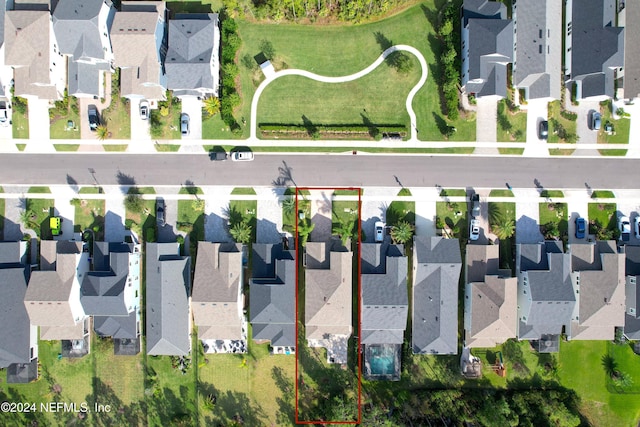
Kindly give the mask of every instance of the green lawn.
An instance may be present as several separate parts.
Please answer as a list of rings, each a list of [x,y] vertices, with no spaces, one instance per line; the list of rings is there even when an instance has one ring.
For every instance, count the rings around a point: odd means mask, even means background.
[[[102,122],[108,129],[108,133],[107,138],[112,139],[131,139],[131,126],[130,103],[128,99],[120,97],[119,87],[120,81],[120,72],[117,68],[114,74],[108,73],[104,78],[111,78],[111,104],[101,112]]]
[[[559,376],[562,384],[575,390],[581,398],[581,411],[593,425],[604,426],[631,426],[635,424],[640,416],[640,400],[637,394],[621,394],[611,393],[607,390],[605,370],[603,366],[603,356],[610,354],[610,348],[612,344],[606,341],[576,341],[566,342],[562,341],[560,346],[559,359]],[[621,366],[627,363],[626,355],[624,359],[616,354],[615,359]],[[637,375],[638,360],[635,360],[636,366],[629,370]]]
[[[412,196],[411,191],[407,188],[403,188],[398,192],[397,196]]]
[[[553,123],[552,119],[556,120],[566,131],[569,134],[576,135],[577,124],[575,120],[569,120],[561,115],[561,106],[560,101],[553,101],[548,104],[549,129],[548,136],[548,143],[559,143],[566,142],[559,137]],[[554,154],[564,154],[566,153],[558,152]],[[554,149],[550,151],[558,150],[559,149]]]
[[[256,195],[256,194],[255,190],[251,187],[237,187],[232,190],[231,195]]]
[[[187,232],[196,231],[198,239],[196,240],[204,240],[204,212],[205,204],[204,200],[199,200],[196,199],[192,200],[178,200],[178,220],[177,229]]]
[[[179,189],[179,194],[186,195],[203,195],[204,193],[202,189],[201,188],[187,183],[186,187],[185,185],[181,186],[180,191]]]
[[[231,200],[229,205],[230,221],[233,224],[244,221],[250,225],[252,230],[252,235],[251,242],[254,242],[256,237],[257,217],[256,218],[257,210],[257,201],[253,200]]]
[[[598,198],[615,198],[615,194],[612,191],[608,190],[594,190],[592,193],[591,198],[595,199]]]
[[[29,139],[29,124],[28,117],[27,113],[23,114],[17,112],[14,107],[12,114],[12,133],[14,139]]]
[[[179,100],[174,102],[169,91],[168,93],[168,100],[159,102],[159,108],[150,110],[150,119],[151,127],[150,132],[153,139],[164,139],[177,140],[181,139],[180,126],[181,104]],[[162,112],[167,112],[164,116]]]
[[[80,119],[79,112],[73,111],[78,109],[78,99],[70,95],[68,98],[69,102],[66,114],[63,110],[53,109],[56,115],[51,119],[50,134],[51,139],[80,139]],[[68,121],[72,121],[73,125],[70,129],[67,125]]]
[[[41,239],[50,239],[52,238],[49,221],[50,214],[51,210],[54,206],[54,200],[50,199],[39,199],[26,199],[27,210],[32,211],[32,215],[26,228],[32,228]]]
[[[524,148],[498,148],[499,154],[504,155],[522,155],[524,151]]]
[[[546,189],[541,191],[540,196],[540,197],[549,198],[560,198],[564,197],[564,195],[563,191],[559,190],[548,190]]]
[[[155,148],[157,152],[176,152],[180,149],[181,145],[175,144],[154,144]]]
[[[600,111],[602,115],[602,124],[601,128],[598,132],[598,143],[617,144],[629,144],[630,118],[621,118],[617,120],[613,119],[611,107],[611,100],[605,102],[605,105],[600,105]],[[613,132],[610,136],[605,130],[606,123],[611,123],[613,126]]]
[[[539,223],[542,235],[545,235],[544,226],[549,223],[554,223],[559,234],[556,237],[562,236],[568,232],[568,222],[567,203],[539,203]]]
[[[243,20],[238,20],[239,34],[243,41],[238,57],[248,55],[252,57],[260,53],[260,42],[265,39],[272,43],[275,51],[275,66],[280,67],[297,68],[328,76],[341,76],[358,72],[371,64],[388,44],[408,44],[421,51],[429,65],[429,75],[426,83],[416,95],[413,104],[418,119],[417,126],[420,140],[445,140],[442,131],[447,125],[455,127],[458,131],[449,139],[461,141],[471,141],[475,139],[475,116],[471,114],[454,122],[446,122],[440,108],[440,96],[436,82],[437,67],[435,59],[440,50],[440,44],[435,36],[433,27],[438,15],[432,0],[408,8],[402,12],[379,21],[365,24],[337,26],[317,26],[280,23],[256,23]],[[255,67],[249,68],[240,64],[240,77],[243,102],[236,116],[244,116],[248,121],[251,101],[256,86],[253,78]],[[366,107],[372,121],[382,120],[372,114],[366,105],[361,105],[352,99],[357,108],[348,113],[362,120],[357,114]],[[376,92],[381,88],[369,88],[366,92],[358,94],[358,99]],[[309,119],[315,123],[320,119],[309,115]],[[258,116],[258,122],[265,122],[265,118]],[[294,118],[299,120],[304,111]],[[380,69],[388,72],[383,64]],[[402,115],[405,109],[402,105]]]
[[[41,186],[33,186],[35,187],[31,187],[28,189],[28,193],[35,194],[50,194],[51,192],[49,187]]]
[[[332,227],[336,227],[341,221],[347,221],[355,215],[356,217],[358,214],[358,201],[340,201],[332,200]]]
[[[127,144],[102,144],[103,148],[105,152],[123,152],[127,150],[128,146]]]
[[[221,119],[220,114],[210,117],[203,113],[202,124],[202,135],[203,139],[223,139],[227,140],[234,139],[242,139],[245,132],[248,134],[247,122],[249,119],[248,117],[243,121],[244,116],[239,118],[238,123],[244,132],[241,134],[236,134],[232,133],[228,125]]]
[[[507,189],[494,189],[490,191],[489,197],[514,197],[514,195],[512,191]]]
[[[498,105],[497,141],[502,142],[526,142],[527,110],[515,111],[509,111],[505,100],[501,100]],[[500,154],[521,154],[521,152],[506,152]],[[520,151],[524,149],[516,149]]]
[[[102,187],[88,186],[84,187],[81,187],[78,191],[79,194],[101,194],[104,192],[103,191]]]
[[[513,262],[513,247],[515,240],[515,225],[516,221],[515,214],[515,203],[511,202],[491,202],[488,204],[489,220],[489,224],[491,232],[495,233],[494,227],[501,221],[512,221],[513,225],[513,234],[509,237],[505,239],[501,239],[499,247],[500,257],[500,268],[509,268],[513,270],[514,267]],[[509,191],[507,190],[491,190],[494,191]]]
[[[466,190],[462,189],[442,189],[440,192],[440,196],[443,197],[466,197]]]
[[[75,205],[74,232],[81,232],[87,229],[93,230],[96,234],[96,240],[100,241],[104,231],[105,201],[103,200],[91,199],[73,199],[71,203]]]
[[[367,75],[351,82],[335,84],[318,82],[299,76],[287,76],[272,82],[262,93],[258,109],[258,123],[294,124],[311,126],[332,124],[383,125],[402,125],[409,129],[409,117],[405,107],[406,96],[419,79],[420,71],[418,62],[412,56],[413,69],[409,74],[403,75],[383,64]],[[309,102],[310,98],[317,102]]]
[[[617,230],[617,205],[614,203],[588,203],[588,216],[590,225],[589,234],[596,234],[592,226],[597,221],[605,228],[611,230]]]
[[[415,202],[411,201],[393,201],[387,208],[386,213],[386,217],[387,225],[393,226],[402,221],[409,222],[410,224],[415,225]]]
[[[135,232],[141,239],[146,240],[148,236],[144,233],[150,233],[154,234],[157,226],[156,224],[155,207],[155,200],[142,200],[142,212],[133,212],[127,208],[126,211],[125,226]],[[153,228],[154,232],[146,231]]]
[[[282,210],[283,214],[283,231],[286,231],[292,234],[295,234],[295,230],[297,217],[297,213],[295,209],[295,204],[291,210],[291,208],[287,209],[286,205],[283,204]],[[311,205],[309,200],[305,200],[300,197],[298,201],[298,211],[302,210],[305,214],[305,218],[310,218],[310,207]],[[294,199],[295,195],[291,196],[291,198]]]
[[[56,151],[65,152],[74,152],[78,151],[80,145],[78,144],[54,144],[54,147]]]
[[[436,228],[445,230],[445,234],[448,235],[452,233],[453,237],[465,240],[468,233],[467,212],[468,210],[465,202],[436,202]]]

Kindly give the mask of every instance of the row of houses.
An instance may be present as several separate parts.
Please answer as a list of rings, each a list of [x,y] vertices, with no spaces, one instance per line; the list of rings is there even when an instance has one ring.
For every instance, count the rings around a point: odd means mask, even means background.
[[[512,17],[508,19],[506,6],[500,2],[484,0],[465,0],[461,11],[462,85],[465,91],[478,97],[487,96],[506,97],[509,85],[522,90],[526,99],[561,99],[562,84],[573,89],[576,99],[607,98],[632,99],[640,95],[640,67],[636,66],[640,51],[640,35],[633,25],[625,28],[619,25],[619,15],[624,13],[627,22],[634,23],[640,16],[640,4],[636,2],[618,2],[614,0],[519,0],[512,5]],[[508,81],[508,66],[512,66],[511,85]]]
[[[82,357],[90,352],[91,330],[99,337],[112,337],[115,355],[135,355],[141,351],[141,335],[146,336],[146,352],[150,355],[187,356],[191,350],[193,325],[206,353],[245,353],[251,324],[251,338],[258,343],[269,343],[273,354],[296,354],[296,252],[289,248],[289,240],[276,244],[255,243],[252,248],[252,276],[249,280],[250,301],[247,307],[243,293],[245,258],[241,244],[200,242],[192,283],[191,258],[180,254],[180,243],[146,243],[145,330],[141,325],[141,244],[95,242],[91,254],[86,243],[74,241],[41,241],[39,267],[26,264],[27,242],[0,242],[0,323],[0,367],[7,368],[8,382],[29,382],[37,377],[38,340],[61,340],[62,357]],[[365,377],[372,379],[400,379],[402,345],[408,340],[413,354],[458,354],[460,341],[466,348],[493,347],[513,338],[532,341],[541,353],[558,351],[560,339],[585,340],[611,340],[619,327],[629,339],[640,339],[639,291],[640,247],[617,248],[614,240],[573,244],[564,252],[560,241],[516,245],[516,278],[507,270],[499,269],[499,245],[467,245],[464,275],[464,331],[461,341],[458,332],[458,292],[463,264],[458,240],[439,237],[415,237],[413,244],[413,283],[408,287],[408,260],[403,246],[389,243],[361,243],[360,340]],[[304,253],[304,323],[307,346],[326,348],[328,363],[347,364],[349,339],[353,336],[353,254],[337,240],[308,243]],[[410,336],[406,334],[409,317],[409,291],[412,295]]]
[[[14,95],[26,98],[44,99],[53,101],[62,99],[66,90],[68,94],[81,98],[104,98],[105,74],[120,69],[120,88],[122,97],[164,101],[167,89],[172,90],[175,96],[189,96],[206,97],[218,95],[219,77],[219,50],[220,36],[217,14],[176,14],[171,20],[164,1],[122,1],[118,11],[110,0],[38,0],[16,0],[0,2],[0,12],[4,26],[0,32],[0,56],[5,65],[13,69]]]

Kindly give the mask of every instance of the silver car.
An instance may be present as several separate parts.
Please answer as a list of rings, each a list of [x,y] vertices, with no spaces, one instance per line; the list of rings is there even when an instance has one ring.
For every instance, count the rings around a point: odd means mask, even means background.
[[[190,131],[189,129],[190,125],[190,119],[188,114],[182,112],[180,120],[181,128],[181,133],[184,137],[185,136],[189,135]]]

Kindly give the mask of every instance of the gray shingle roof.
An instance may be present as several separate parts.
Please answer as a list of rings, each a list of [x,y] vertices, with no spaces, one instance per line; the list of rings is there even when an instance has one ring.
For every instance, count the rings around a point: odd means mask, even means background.
[[[624,28],[615,27],[615,0],[584,0],[573,2],[572,12],[571,53],[571,80],[582,80],[590,74],[597,74],[599,78],[592,78],[584,83],[582,97],[601,95],[613,96],[614,89],[613,72],[610,67],[622,67],[624,63]]]
[[[218,14],[178,14],[175,19],[169,20],[168,33],[168,48],[165,60],[165,66],[167,77],[167,89],[176,90],[196,91],[200,89],[208,89],[213,93],[217,93],[217,77],[212,74],[212,62],[217,62],[217,56],[212,47],[219,45]]]
[[[70,95],[87,95],[98,96],[101,89],[101,83],[100,74],[109,69],[109,66],[105,63],[92,64],[83,62],[79,62],[69,58],[68,65],[68,91]]]
[[[296,283],[295,270],[295,252],[284,250],[281,244],[261,244],[255,243],[253,247],[252,267],[253,271],[253,277],[250,282],[250,318],[254,340],[269,340],[273,346],[296,346],[295,327],[295,287]]]
[[[25,249],[21,250],[20,242],[0,242],[0,258],[1,262],[0,269],[0,322],[3,326],[0,330],[0,368],[4,368],[13,363],[28,363],[30,359],[30,321],[24,303],[24,299],[27,289],[27,283],[29,271],[25,266],[20,264]]]
[[[362,265],[361,287],[361,305],[362,309],[361,340],[362,344],[402,344],[404,340],[404,333],[407,324],[408,310],[407,273],[408,264],[407,258],[398,252],[399,247],[386,243],[363,243],[361,247]],[[371,268],[377,261],[383,268]],[[368,263],[371,267],[363,267]]]
[[[81,294],[80,299],[86,315],[103,316],[126,316],[130,313],[123,298],[129,272],[129,253],[133,253],[133,245],[122,243],[94,242],[94,271],[88,273],[84,278],[81,284]]]
[[[465,86],[467,93],[475,93],[479,96],[498,95],[505,97],[507,93],[506,64],[512,62],[513,54],[513,24],[511,20],[497,19],[470,19],[468,23],[469,39],[469,69],[468,82]],[[482,79],[481,83],[470,82],[477,79]]]
[[[93,321],[94,329],[99,336],[111,337],[115,339],[133,339],[137,338],[139,334],[138,325],[139,318],[138,313],[135,311],[126,316],[94,316]]]
[[[502,3],[497,1],[479,0],[465,0],[463,3],[463,9],[464,25],[466,25],[468,19],[475,18],[504,19],[507,17],[507,11],[506,6]]]
[[[575,297],[571,280],[571,255],[562,252],[562,242],[548,241],[540,244],[518,244],[519,257],[516,261],[518,272],[518,283],[519,293],[524,292],[530,297],[531,303],[529,311],[520,313],[518,335],[520,339],[538,339],[544,334],[560,334],[564,325],[568,329],[575,304]],[[523,285],[522,272],[526,272],[527,280],[527,286]]]
[[[189,295],[191,286],[190,275],[190,257],[179,255],[179,243],[146,243],[146,314],[147,354],[154,355],[187,355],[190,350],[190,324]]]
[[[640,2],[636,1],[627,1],[625,5],[626,22],[633,23],[625,27],[625,37],[624,64],[625,68],[624,83],[624,88],[625,98],[631,99],[640,96],[640,25],[636,24],[640,22]]]
[[[528,87],[528,99],[549,98],[559,99],[561,87],[561,51],[563,33],[562,28],[562,0],[520,0],[514,7],[514,17],[516,29],[517,47],[515,51],[514,84],[518,87]]]
[[[57,40],[59,51],[66,55],[73,55],[75,59],[90,58],[101,60],[105,58],[101,38],[101,32],[99,26],[99,14],[104,2],[112,8],[110,0],[59,0],[53,14],[53,28]]]
[[[412,348],[414,353],[449,354],[457,354],[458,322],[458,284],[462,265],[459,243],[457,239],[444,239],[440,237],[416,237],[414,239],[414,269],[412,330]]]

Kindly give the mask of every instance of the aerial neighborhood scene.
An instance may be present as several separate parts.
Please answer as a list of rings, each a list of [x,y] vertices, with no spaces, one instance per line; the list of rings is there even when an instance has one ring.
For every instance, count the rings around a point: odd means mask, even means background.
[[[352,424],[370,427],[415,426],[640,426],[640,139],[640,37],[640,0],[0,0],[0,426],[275,426]]]

